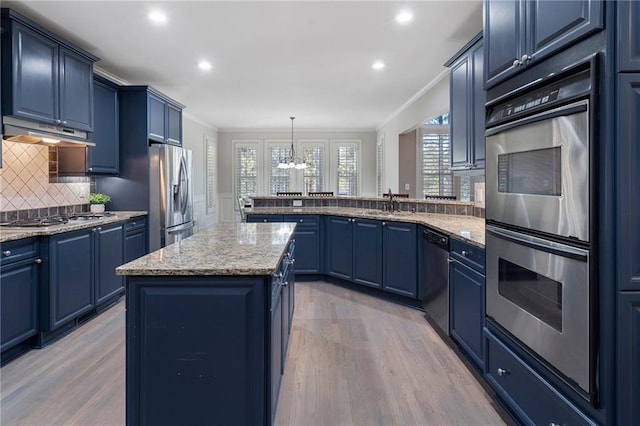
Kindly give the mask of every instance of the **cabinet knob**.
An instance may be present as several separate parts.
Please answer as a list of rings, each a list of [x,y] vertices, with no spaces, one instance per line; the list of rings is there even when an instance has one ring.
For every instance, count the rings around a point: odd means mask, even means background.
[[[43,263],[42,262],[42,259],[40,258],[36,258],[34,261],[34,263],[39,264]]]
[[[283,288],[284,287],[288,286],[288,282],[286,281],[285,280],[282,284]]]
[[[521,64],[520,60],[516,59],[513,62],[513,67],[517,67],[521,65],[522,63]]]
[[[97,228],[98,231],[102,231],[102,228],[100,227]]]
[[[62,124],[67,125],[68,123],[65,119],[64,121],[63,119]]]
[[[300,219],[299,222],[302,223],[304,222],[303,219]]]
[[[549,425],[550,426],[561,426],[560,423],[551,422]]]
[[[56,119],[56,123],[59,124],[63,123],[62,122],[62,120],[58,119]]]
[[[11,256],[11,252],[10,250],[6,250],[2,252],[3,256],[7,256],[5,257]]]
[[[462,256],[467,257],[469,254],[469,252],[465,250],[464,250],[461,252]]]
[[[453,260],[449,258],[447,258],[447,262],[449,263],[453,263]]]
[[[263,223],[264,221],[266,224],[267,220],[268,219],[263,219]]]
[[[521,59],[520,62],[522,64],[530,62],[531,58],[532,59],[530,55],[524,54]]]
[[[132,221],[132,226],[135,226],[136,224],[135,220],[133,223]]]
[[[508,370],[500,368],[497,369],[497,374],[500,376],[506,376],[509,372]]]
[[[382,222],[382,226],[386,226],[386,222]]]

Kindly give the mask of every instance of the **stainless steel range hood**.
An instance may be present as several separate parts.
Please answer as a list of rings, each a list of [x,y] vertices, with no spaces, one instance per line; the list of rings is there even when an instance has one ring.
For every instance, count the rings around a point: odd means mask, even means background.
[[[13,142],[44,145],[49,146],[78,147],[95,146],[95,144],[88,139],[88,133],[83,131],[61,127],[15,118],[15,117],[6,116],[2,118],[3,128],[2,139]]]

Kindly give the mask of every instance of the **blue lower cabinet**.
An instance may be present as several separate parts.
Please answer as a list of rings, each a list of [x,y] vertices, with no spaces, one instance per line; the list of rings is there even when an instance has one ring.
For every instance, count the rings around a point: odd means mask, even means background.
[[[322,252],[322,234],[320,224],[320,216],[316,215],[284,215],[282,221],[296,223],[296,228],[293,237],[296,243],[296,274],[318,274],[322,272],[322,263],[323,259]]]
[[[94,263],[96,276],[95,277],[95,291],[96,297],[95,304],[99,305],[118,295],[124,293],[124,277],[115,275],[115,269],[124,263],[124,251],[123,247],[124,227],[123,223],[118,224],[103,226],[96,229],[95,236],[95,258]]]
[[[383,233],[382,222],[374,220],[360,219],[352,219],[353,233],[353,274],[352,278],[353,282],[380,289],[382,288],[383,276],[382,277],[383,265],[383,248],[382,239]]]
[[[36,238],[2,244],[2,266],[0,270],[0,349],[3,353],[2,361],[5,362],[5,351],[25,341],[36,334],[39,329],[38,318],[38,304],[39,276],[41,260],[38,256],[38,246]]]
[[[146,219],[144,218],[137,217],[131,219],[125,223],[124,248],[124,263],[129,262],[142,256],[147,254],[147,240]]]
[[[485,276],[479,273],[455,259],[450,263],[450,327],[451,335],[478,366],[483,370],[484,360],[482,345],[482,329],[484,322],[484,300],[485,294],[484,290]]]
[[[51,331],[89,311],[94,307],[94,289],[93,266],[94,247],[93,240],[93,230],[84,229],[77,231],[54,235],[50,237],[48,246],[49,254],[49,285],[47,289],[43,289],[46,293],[43,299],[48,301],[48,317],[44,318],[43,331]]]
[[[618,424],[625,425],[637,424],[640,417],[640,292],[621,292],[618,296],[618,334],[617,338],[618,346],[617,374],[618,382],[617,404]]]
[[[413,298],[417,298],[417,268],[418,270],[417,259],[418,254],[417,247],[417,225],[411,224],[392,222],[382,222],[383,228],[383,240],[382,238],[384,279],[383,290]]]
[[[283,306],[284,302],[283,293],[285,293],[280,282],[274,280],[272,291],[271,306],[270,310],[271,314],[270,333],[270,368],[269,373],[270,379],[270,400],[269,402],[271,422],[274,424],[277,407],[278,399],[284,366],[283,360],[285,353],[283,350],[285,334],[283,322]]]
[[[126,425],[270,425],[276,405],[281,371],[281,345],[276,344],[281,337],[281,297],[277,296],[272,307],[270,277],[128,277],[127,287],[126,348]]]
[[[352,218],[334,216],[330,216],[327,218],[326,239],[326,254],[325,258],[327,275],[351,281],[353,273]]]
[[[586,416],[575,406],[535,371],[531,368],[512,350],[490,331],[484,329],[487,345],[486,370],[485,377],[487,381],[507,407],[515,416],[521,424],[534,425],[596,425],[593,421]],[[634,424],[632,422],[619,424]]]

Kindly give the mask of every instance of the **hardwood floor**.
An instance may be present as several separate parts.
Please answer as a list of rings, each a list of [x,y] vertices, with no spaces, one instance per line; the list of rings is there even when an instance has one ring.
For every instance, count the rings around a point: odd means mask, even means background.
[[[327,283],[296,283],[296,308],[287,362],[282,384],[276,424],[300,426],[363,425],[504,425],[486,393],[463,364],[424,319],[421,312]],[[0,425],[123,425],[125,416],[124,301],[59,341],[41,350],[33,350],[1,369]]]

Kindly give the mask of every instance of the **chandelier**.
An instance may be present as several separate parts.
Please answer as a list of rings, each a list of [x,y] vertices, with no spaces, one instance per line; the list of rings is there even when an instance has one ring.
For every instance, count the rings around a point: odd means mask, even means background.
[[[296,117],[290,117],[291,121],[291,146],[290,155],[280,158],[277,168],[282,169],[303,169],[307,168],[306,161],[295,155],[293,133],[293,121]]]

